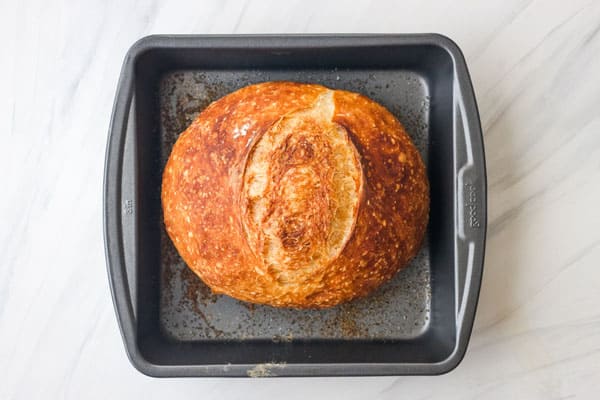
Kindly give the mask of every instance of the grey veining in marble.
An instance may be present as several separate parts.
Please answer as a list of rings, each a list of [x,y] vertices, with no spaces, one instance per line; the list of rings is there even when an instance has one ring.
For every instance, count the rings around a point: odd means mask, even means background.
[[[3,40],[0,62],[0,165],[3,172],[0,207],[0,399],[64,398],[69,399],[139,398],[300,399],[310,398],[383,399],[412,398],[446,399],[484,398],[489,399],[594,399],[600,392],[600,72],[600,1],[519,0],[395,1],[356,0],[351,3],[322,0],[264,1],[52,1],[0,1],[0,36]],[[190,379],[155,380],[141,375],[128,363],[114,317],[105,270],[101,218],[102,173],[107,130],[119,70],[126,50],[137,39],[150,33],[279,33],[284,32],[442,32],[457,41],[466,56],[477,95],[485,137],[489,184],[489,233],[483,286],[472,340],[464,362],[452,373],[439,377],[283,379],[247,380]]]

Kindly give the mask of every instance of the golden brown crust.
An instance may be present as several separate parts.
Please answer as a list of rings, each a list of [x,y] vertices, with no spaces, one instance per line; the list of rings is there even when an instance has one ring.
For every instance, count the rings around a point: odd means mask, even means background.
[[[429,190],[424,166],[420,156],[401,125],[384,107],[361,95],[320,86],[287,82],[268,82],[243,88],[213,103],[181,134],[172,151],[163,174],[162,201],[167,232],[188,266],[216,292],[251,302],[302,308],[329,307],[367,294],[389,279],[417,253],[426,229],[429,207]]]

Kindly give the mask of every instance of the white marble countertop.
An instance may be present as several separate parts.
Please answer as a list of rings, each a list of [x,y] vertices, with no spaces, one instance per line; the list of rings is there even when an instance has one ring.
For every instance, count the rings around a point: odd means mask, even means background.
[[[0,210],[0,399],[66,398],[71,399],[139,398],[150,399],[181,398],[257,399],[270,398],[420,399],[511,398],[536,399],[597,398],[600,386],[600,2],[509,0],[477,1],[374,1],[332,2],[324,0],[266,1],[109,1],[55,2],[6,0],[0,3],[0,36],[3,42],[0,64],[0,118],[2,183]],[[437,377],[274,379],[152,379],[138,373],[127,360],[115,318],[106,277],[101,218],[104,151],[116,82],[125,52],[136,39],[152,33],[302,33],[306,32],[440,32],[454,39],[464,51],[476,90],[485,136],[489,184],[489,230],[484,279],[473,336],[464,361],[453,373]]]

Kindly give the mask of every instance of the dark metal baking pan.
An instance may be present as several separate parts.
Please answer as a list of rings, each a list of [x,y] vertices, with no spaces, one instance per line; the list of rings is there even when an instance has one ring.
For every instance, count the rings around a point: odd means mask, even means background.
[[[151,376],[284,376],[441,374],[456,367],[465,353],[474,318],[482,274],[486,225],[486,179],[482,135],[474,95],[461,50],[450,40],[437,34],[418,35],[266,36],[151,36],[138,41],[126,55],[116,95],[107,147],[104,188],[104,230],[109,279],[116,312],[128,356],[135,367]],[[232,91],[252,83],[271,80],[289,80],[315,83],[362,93],[385,105],[405,126],[426,161],[431,187],[431,210],[427,241],[418,256],[399,274],[370,297],[326,310],[293,310],[250,305],[213,293],[187,269],[163,230],[160,191],[162,169],[177,135],[211,102]]]

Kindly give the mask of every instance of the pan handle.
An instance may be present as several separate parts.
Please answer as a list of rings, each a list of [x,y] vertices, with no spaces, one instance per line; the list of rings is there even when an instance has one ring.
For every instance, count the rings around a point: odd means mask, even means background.
[[[107,267],[110,287],[117,318],[126,349],[132,349],[135,342],[136,332],[136,324],[133,304],[128,277],[127,266],[134,267],[134,261],[130,256],[130,250],[135,244],[124,242],[124,234],[123,229],[135,230],[136,225],[130,200],[124,200],[122,191],[124,178],[124,162],[125,144],[128,131],[133,129],[130,114],[134,93],[133,70],[133,57],[129,52],[125,59],[119,80],[108,135],[108,139],[106,151],[103,192],[103,207],[104,237]],[[130,177],[132,171],[127,171]]]
[[[487,189],[483,137],[474,94],[464,60],[458,60],[456,65],[457,71],[454,86],[454,146],[456,179],[455,186],[455,216],[458,229],[455,241],[456,317],[458,332],[462,332],[458,338],[463,342],[468,340],[473,324],[482,276],[487,224]]]

